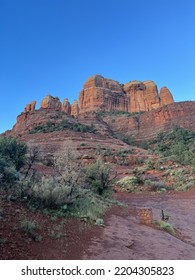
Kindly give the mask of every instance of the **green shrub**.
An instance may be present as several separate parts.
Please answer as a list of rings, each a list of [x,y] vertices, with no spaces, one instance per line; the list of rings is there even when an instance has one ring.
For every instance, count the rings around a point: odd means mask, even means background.
[[[117,184],[121,189],[122,191],[129,192],[133,192],[137,191],[138,187],[137,189],[137,178],[134,176],[127,176],[123,178],[118,181]]]
[[[97,161],[89,166],[88,167],[86,175],[86,179],[89,184],[92,188],[93,191],[98,194],[101,195],[105,192],[105,190],[111,187],[111,184],[112,180],[110,179],[112,170],[110,166],[108,164],[104,163],[100,160],[97,160]]]
[[[194,131],[190,131],[182,128],[175,128],[169,133],[163,134],[165,133],[160,133],[154,142],[155,143],[154,147],[154,151],[156,152],[168,160],[171,160],[180,164],[187,165],[191,165],[191,166],[195,165],[195,133]]]
[[[175,176],[174,179],[175,179],[173,185],[172,184],[171,189],[175,190],[176,191],[187,191],[193,187],[195,187],[195,178],[187,176],[183,176],[182,178],[180,177],[176,178]]]
[[[156,222],[160,229],[161,229],[169,233],[170,233],[170,234],[175,236],[176,234],[176,233],[172,225],[169,223],[162,220]]]
[[[155,169],[155,163],[154,159],[149,159],[146,163],[149,169]]]
[[[14,182],[16,179],[17,170],[16,169],[14,165],[11,161],[8,161],[4,158],[0,158],[0,182],[2,185],[6,184],[10,184]]]
[[[86,172],[82,164],[81,157],[81,156],[73,144],[72,141],[65,141],[61,149],[54,155],[54,169],[56,173],[56,179],[58,183],[64,186],[65,185],[72,188],[81,187],[83,187],[85,182],[85,174]]]
[[[42,208],[47,208],[56,209],[60,207],[60,206],[66,206],[67,208],[67,204],[71,203],[73,198],[71,194],[72,190],[71,187],[58,185],[54,179],[52,178],[42,178],[41,182],[34,185],[34,187],[30,190],[29,195],[31,202],[32,203],[33,203],[35,207]]]
[[[57,123],[53,122],[53,123],[50,121],[44,124],[34,126],[29,132],[29,134],[42,133],[47,133],[57,131],[62,131],[66,129],[72,130],[76,132],[84,132],[95,133],[96,131],[94,124],[89,125],[85,125],[78,122],[74,122],[67,120],[63,120],[59,123]]]
[[[130,154],[133,154],[133,150],[132,149],[122,148],[124,149],[120,149],[117,153],[118,156],[126,156]]]
[[[142,176],[144,172],[144,168],[143,170],[140,166],[140,168],[136,168],[133,170],[133,174],[134,174],[136,180],[136,184],[140,184],[144,182],[143,181]]]
[[[0,137],[0,183],[5,186],[9,186],[19,179],[19,172],[18,172],[25,163],[26,158],[26,154],[27,148],[25,144],[17,142],[17,140],[13,138],[2,137],[1,139]]]
[[[2,137],[1,139],[0,137],[0,157],[4,159],[8,162],[12,164],[14,164],[13,165],[17,171],[25,164],[25,156],[27,151],[27,147],[25,143],[19,143],[16,139],[9,137],[11,138],[6,137]]]
[[[81,219],[85,221],[89,220],[95,222],[102,217],[102,216],[108,208],[110,204],[104,199],[100,196],[86,189],[80,189],[78,190],[77,191],[77,197],[72,204],[68,207],[67,212],[70,216],[76,217]]]
[[[25,232],[27,234],[34,234],[36,229],[37,229],[37,226],[35,221],[33,220],[28,220],[25,218],[23,218],[20,222],[20,226],[23,232]]]
[[[166,191],[167,189],[167,185],[162,181],[150,181],[148,182],[147,180],[148,185],[151,186],[152,191]]]

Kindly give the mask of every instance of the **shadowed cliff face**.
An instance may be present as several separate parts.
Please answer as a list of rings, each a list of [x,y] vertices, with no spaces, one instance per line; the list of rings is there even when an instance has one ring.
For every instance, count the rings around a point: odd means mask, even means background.
[[[150,110],[159,108],[165,105],[173,103],[173,98],[170,92],[166,87],[162,88],[160,94],[158,94],[157,86],[154,82],[150,81],[143,82],[135,81],[130,82],[123,85],[118,83],[119,82],[109,79],[107,79],[99,75],[94,75],[96,76],[91,77],[86,81],[82,90],[79,97],[80,111],[82,113],[92,111],[99,111],[103,110],[106,111],[119,110],[117,111],[135,112],[150,111]]]

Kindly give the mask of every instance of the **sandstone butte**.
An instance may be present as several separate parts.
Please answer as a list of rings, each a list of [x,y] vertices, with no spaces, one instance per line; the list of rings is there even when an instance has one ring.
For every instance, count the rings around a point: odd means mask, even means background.
[[[92,122],[96,124],[101,120],[90,113],[101,111],[124,111],[130,113],[139,112],[144,114],[126,116],[114,115],[114,120],[110,117],[104,117],[101,124],[109,126],[113,131],[121,133],[127,136],[133,136],[139,141],[151,139],[161,131],[165,131],[170,129],[174,126],[180,126],[184,128],[195,130],[195,102],[182,102],[174,103],[172,95],[167,87],[162,87],[159,93],[155,83],[151,81],[140,82],[138,81],[132,81],[125,84],[121,84],[111,79],[107,79],[99,75],[94,75],[85,82],[79,96],[79,103],[76,99],[72,105],[71,105],[66,97],[62,103],[58,97],[47,95],[41,102],[40,110],[35,110],[36,101],[33,101],[25,106],[24,112],[17,117],[17,122],[10,133],[15,134],[24,134],[35,126],[45,122],[49,120],[49,112],[55,111],[64,112],[69,116],[74,116],[81,122],[86,123]]]
[[[109,111],[116,110],[130,112],[142,112],[148,111],[162,107],[162,106],[174,103],[172,95],[168,89],[164,86],[160,91],[159,95],[157,87],[154,82],[150,81],[141,82],[137,81],[132,81],[123,85],[116,81],[109,79],[107,79],[100,75],[96,75],[91,77],[86,81],[82,90],[79,96],[80,112],[82,113],[92,111],[102,111],[100,110]]]
[[[100,75],[94,75],[87,80],[84,84],[83,88],[80,93],[79,98],[79,102],[75,100],[71,107],[71,105],[66,97],[62,104],[59,99],[60,98],[48,95],[42,100],[41,105],[41,109],[54,109],[63,111],[70,115],[78,116],[80,112],[81,113],[89,112],[94,111],[112,111],[114,110],[130,112],[143,112],[148,111],[159,108],[165,105],[174,103],[174,101],[171,92],[165,87],[162,88],[159,93],[156,85],[154,82],[150,81],[141,82],[137,81],[132,81],[127,83],[123,85],[118,82],[111,79],[107,79]],[[30,112],[35,110],[35,106],[36,102],[34,101],[25,106],[25,112]]]

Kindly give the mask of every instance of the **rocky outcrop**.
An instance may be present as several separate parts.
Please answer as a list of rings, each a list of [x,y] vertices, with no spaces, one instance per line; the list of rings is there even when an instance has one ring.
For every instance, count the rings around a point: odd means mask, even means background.
[[[124,90],[128,97],[129,97],[128,112],[136,112],[149,111],[160,107],[160,100],[156,84],[152,81],[139,82],[137,81],[133,81],[124,85]]]
[[[54,97],[50,95],[48,95],[42,100],[41,104],[41,108],[44,109],[52,109],[61,110],[62,106],[62,105],[58,97]]]
[[[66,115],[71,115],[71,106],[67,98],[65,98],[62,104],[62,111],[66,113],[68,114]]]
[[[100,75],[94,75],[87,80],[84,85],[83,89],[80,93],[79,100],[80,108],[80,112],[83,113],[91,111],[102,111],[100,110],[109,111],[116,110],[120,111],[135,112],[148,111],[159,108],[165,105],[173,103],[173,98],[169,90],[165,87],[161,89],[161,93],[159,94],[156,84],[152,81],[147,81],[143,82],[137,81],[132,81],[123,85],[118,83],[119,82],[109,79],[107,79]]]
[[[186,129],[195,130],[195,102],[187,102],[180,102],[172,104],[166,105],[157,109],[130,117],[120,116],[114,116],[114,123],[109,116],[104,118],[104,121],[110,126],[113,131],[134,139],[139,142],[152,139],[157,136],[159,132],[165,131],[163,132],[169,131],[173,128],[177,127],[181,127]]]
[[[24,111],[25,112],[31,112],[35,110],[36,102],[37,101],[31,101],[31,103],[26,105]]]
[[[162,87],[160,91],[160,97],[161,103],[162,105],[166,105],[174,103],[173,97],[171,93],[167,87]]]
[[[79,108],[78,101],[76,100],[74,100],[74,102],[71,107],[71,115],[77,117],[79,114]]]
[[[80,93],[79,98],[80,112],[83,113],[91,111],[100,111],[102,110],[107,111],[116,110],[127,111],[128,109],[128,105],[129,101],[128,98],[123,90],[121,85],[116,81],[110,79],[106,79],[100,75],[96,75],[91,77],[85,82],[83,89]]]

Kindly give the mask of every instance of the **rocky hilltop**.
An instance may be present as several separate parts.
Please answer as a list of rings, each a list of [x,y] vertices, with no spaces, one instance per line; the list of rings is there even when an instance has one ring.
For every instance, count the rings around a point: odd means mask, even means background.
[[[156,84],[152,81],[147,81],[143,82],[137,81],[132,81],[125,84],[121,84],[118,82],[111,79],[107,79],[100,75],[94,75],[87,80],[84,84],[83,88],[79,95],[79,103],[76,99],[71,106],[67,98],[61,103],[58,97],[54,97],[50,95],[48,95],[42,100],[41,105],[41,109],[52,109],[59,110],[65,112],[69,115],[77,116],[81,113],[91,112],[96,111],[112,111],[137,112],[143,112],[148,111],[162,107],[162,106],[174,103],[172,95],[168,88],[162,87],[159,94]],[[31,103],[26,105],[24,112],[31,112],[35,110],[36,101],[32,101]]]
[[[155,83],[151,81],[140,82],[138,81],[132,81],[125,84],[121,84],[111,79],[107,79],[100,75],[96,75],[89,78],[84,84],[79,96],[79,103],[76,99],[72,105],[71,105],[66,97],[62,103],[58,97],[47,95],[42,101],[38,110],[35,109],[36,101],[33,101],[26,105],[23,112],[17,117],[17,122],[11,131],[5,133],[15,136],[28,134],[35,126],[40,126],[46,124],[49,120],[55,128],[60,122],[64,120],[63,114],[69,118],[74,117],[75,121],[83,125],[88,125],[92,123],[97,127],[97,131],[101,134],[112,136],[112,134],[120,133],[126,137],[134,137],[139,142],[153,138],[161,131],[167,131],[176,126],[185,128],[195,130],[195,102],[184,102],[174,103],[172,95],[167,87],[161,88],[159,93]]]
[[[139,82],[141,81],[132,81],[128,83],[124,84],[118,84],[120,83],[111,79],[107,79],[100,75],[96,75],[91,77],[86,81],[82,90],[79,96],[80,112],[82,113],[92,111],[102,111],[100,110],[108,111],[119,110],[117,111],[135,112],[148,111],[162,107],[163,105],[172,104],[174,101],[172,95],[169,90],[165,87],[162,88],[159,94],[155,83],[151,81]]]

